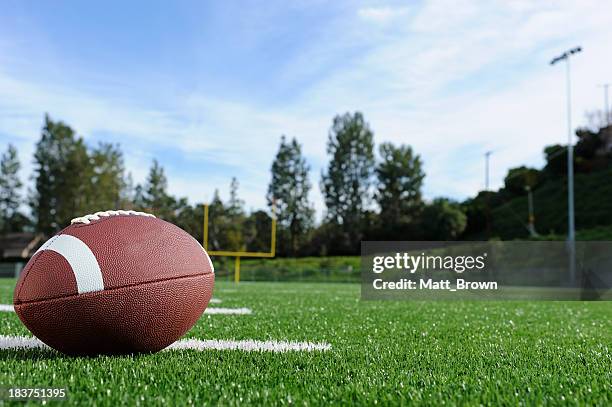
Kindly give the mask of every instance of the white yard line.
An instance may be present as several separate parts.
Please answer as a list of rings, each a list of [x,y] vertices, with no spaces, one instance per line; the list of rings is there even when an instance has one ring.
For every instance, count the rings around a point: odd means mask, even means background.
[[[216,308],[208,308],[205,310],[205,314],[212,315],[248,315],[252,314],[252,310],[248,308]],[[0,312],[14,312],[14,306],[7,304],[0,304]]]
[[[236,340],[206,340],[187,339],[180,340],[169,346],[165,350],[196,350],[200,351],[211,350],[236,350],[249,351],[272,352],[307,351],[326,351],[331,349],[331,345],[326,343],[299,342],[281,341]],[[45,349],[49,349],[49,347],[36,338],[32,337],[4,336],[0,334],[0,349],[30,349],[34,348]]]
[[[219,299],[215,298],[211,298],[210,303],[214,303],[217,304],[223,302]]]
[[[204,313],[207,314],[232,315],[247,315],[252,314],[252,310],[248,308],[219,308],[214,307],[210,308],[207,308]]]
[[[49,347],[36,338],[32,337],[6,336],[0,334],[0,349],[30,348],[40,348],[47,349]]]
[[[331,345],[326,343],[299,342],[279,341],[240,340],[206,340],[187,339],[180,340],[169,346],[167,349],[177,350],[184,349],[190,349],[203,351],[212,349],[217,350],[232,350],[255,351],[283,352],[292,351],[326,351],[331,349]]]

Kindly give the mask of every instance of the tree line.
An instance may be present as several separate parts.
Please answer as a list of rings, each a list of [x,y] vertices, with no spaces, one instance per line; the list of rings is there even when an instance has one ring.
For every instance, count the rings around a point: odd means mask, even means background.
[[[292,256],[326,254],[352,254],[358,252],[360,240],[367,238],[410,239],[425,230],[446,235],[440,237],[451,238],[459,234],[466,218],[453,203],[438,201],[430,205],[424,204],[421,191],[424,175],[421,158],[408,146],[384,143],[379,146],[380,160],[375,159],[373,132],[360,112],[334,117],[326,145],[330,160],[319,180],[326,207],[323,220],[317,224],[314,219],[314,207],[309,197],[312,187],[309,165],[297,140],[283,136],[271,166],[271,177],[266,196],[268,207],[275,206],[278,222],[277,254]],[[25,194],[18,176],[20,166],[15,148],[10,145],[1,160],[0,183],[0,227],[3,232],[30,230],[50,235],[65,226],[77,215],[112,208],[122,208],[147,211],[178,225],[201,241],[203,210],[201,203],[190,204],[187,199],[174,197],[168,191],[168,181],[162,166],[154,160],[144,183],[135,185],[130,174],[125,169],[123,153],[118,145],[103,142],[90,147],[68,124],[46,117],[35,150],[32,188]],[[244,202],[240,199],[238,179],[232,178],[228,200],[222,200],[217,190],[209,206],[210,246],[218,249],[262,251],[269,251],[271,222],[269,211],[259,210],[247,213]],[[422,215],[424,211],[435,212],[438,225],[424,225]],[[29,205],[29,213],[23,209]]]
[[[329,131],[326,151],[330,159],[320,175],[319,184],[326,205],[321,222],[314,221],[314,207],[310,198],[312,187],[310,167],[297,140],[283,135],[270,169],[271,176],[266,195],[268,209],[275,205],[278,222],[277,254],[284,256],[358,254],[361,240],[450,240],[470,238],[491,238],[487,234],[491,209],[525,193],[526,187],[536,188],[550,178],[564,176],[566,147],[557,145],[544,148],[547,165],[541,170],[525,167],[511,168],[500,191],[484,191],[462,203],[439,197],[427,203],[423,198],[422,189],[425,174],[421,157],[408,145],[382,143],[375,149],[373,130],[359,111],[334,117]],[[69,223],[72,217],[111,208],[121,208],[147,211],[176,224],[202,241],[203,203],[190,204],[187,199],[173,196],[168,192],[168,181],[163,167],[154,159],[145,182],[135,185],[124,164],[124,157],[119,145],[102,142],[90,147],[67,123],[52,120],[47,114],[33,157],[32,187],[25,193],[18,175],[20,165],[15,147],[10,144],[0,159],[0,231],[4,233],[29,230],[51,235]],[[210,247],[225,250],[266,251],[270,249],[270,212],[262,209],[248,212],[239,196],[239,181],[232,177],[228,200],[222,200],[217,189],[209,206],[209,227]],[[601,153],[605,141],[602,133],[580,128],[576,148],[576,171],[594,171],[610,166],[610,155]]]

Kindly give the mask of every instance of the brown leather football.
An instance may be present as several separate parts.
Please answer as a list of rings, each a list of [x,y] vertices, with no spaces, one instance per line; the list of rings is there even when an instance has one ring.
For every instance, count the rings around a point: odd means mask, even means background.
[[[174,225],[144,213],[132,211],[106,211],[74,219],[71,225],[55,235],[40,248],[25,267],[16,285],[14,296],[15,310],[21,320],[32,333],[46,344],[63,353],[87,355],[159,351],[176,341],[191,328],[204,312],[212,295],[214,283],[214,270],[209,257],[200,244],[186,232]]]

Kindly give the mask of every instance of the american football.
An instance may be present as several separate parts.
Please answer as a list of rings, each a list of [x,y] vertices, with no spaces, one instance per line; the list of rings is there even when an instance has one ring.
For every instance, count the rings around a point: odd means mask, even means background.
[[[177,226],[142,212],[120,210],[101,212],[73,219],[71,224],[43,244],[26,266],[15,288],[14,301],[15,311],[29,330],[46,344],[66,354],[112,354],[158,351],[173,343],[189,330],[203,313],[212,295],[214,283],[214,270],[209,257],[197,241]]]

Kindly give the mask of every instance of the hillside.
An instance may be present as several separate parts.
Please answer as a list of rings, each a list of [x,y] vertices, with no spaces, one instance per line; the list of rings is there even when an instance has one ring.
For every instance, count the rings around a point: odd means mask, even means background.
[[[575,178],[575,207],[576,231],[598,228],[612,224],[612,169],[588,174],[577,174]],[[565,178],[560,178],[544,184],[534,191],[533,197],[534,201],[535,227],[540,235],[563,235],[567,233],[567,183]],[[491,210],[492,236],[498,237],[502,239],[527,238],[528,234],[526,227],[528,214],[528,207],[527,196],[525,195]]]

